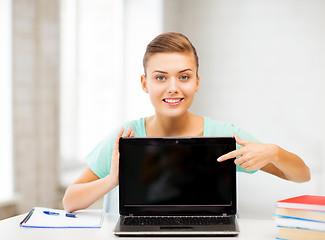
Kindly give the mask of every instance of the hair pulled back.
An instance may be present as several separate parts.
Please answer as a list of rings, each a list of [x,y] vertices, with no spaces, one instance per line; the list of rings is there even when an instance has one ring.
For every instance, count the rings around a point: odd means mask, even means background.
[[[144,55],[143,62],[144,72],[146,75],[146,69],[147,63],[150,57],[155,54],[158,53],[173,53],[175,52],[180,53],[191,54],[192,53],[196,63],[197,71],[197,75],[198,73],[199,61],[196,50],[192,44],[186,36],[182,34],[173,32],[169,32],[158,35],[147,45],[146,51]]]

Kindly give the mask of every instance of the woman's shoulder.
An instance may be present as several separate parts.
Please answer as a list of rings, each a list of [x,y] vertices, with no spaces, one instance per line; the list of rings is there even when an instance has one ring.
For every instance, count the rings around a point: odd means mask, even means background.
[[[215,120],[208,117],[204,117],[204,135],[209,136],[233,136],[234,132],[236,132],[236,127],[231,123],[223,121]]]
[[[106,147],[113,146],[116,137],[122,126],[124,128],[124,132],[126,132],[129,127],[133,127],[132,128],[135,133],[135,136],[138,137],[145,137],[143,136],[145,133],[145,122],[144,124],[145,119],[144,118],[140,118],[140,119],[128,121],[117,127],[112,131],[108,134],[107,134],[105,138],[101,140],[95,149],[97,148],[102,149],[100,148],[109,149]]]
[[[250,134],[243,130],[237,127],[233,124],[228,122],[222,121],[213,120],[209,118],[205,117],[205,130],[204,135],[207,136],[232,137],[235,132],[240,138],[251,141],[258,142],[260,141],[254,137]],[[246,171],[238,165],[236,165],[236,169],[238,172],[253,173],[257,171]],[[236,145],[236,149],[243,147],[237,144]]]
[[[101,178],[106,176],[109,172],[110,168],[110,159],[112,155],[115,140],[119,130],[123,127],[125,132],[131,126],[134,132],[136,137],[144,137],[145,129],[144,118],[141,119],[129,121],[116,128],[108,134],[105,138],[100,141],[86,157],[86,162],[87,160],[88,165],[97,176]]]
[[[124,130],[127,131],[128,128],[131,127],[135,134],[135,137],[146,137],[145,122],[145,118],[140,118],[140,119],[128,121],[125,123],[123,125]]]
[[[232,123],[221,121],[210,119],[212,118],[205,117],[204,130],[204,136],[218,136],[223,137],[221,136],[229,137],[227,136],[232,137],[235,132],[240,138],[250,141],[256,142],[260,142],[259,140],[245,130],[241,128],[236,126]]]

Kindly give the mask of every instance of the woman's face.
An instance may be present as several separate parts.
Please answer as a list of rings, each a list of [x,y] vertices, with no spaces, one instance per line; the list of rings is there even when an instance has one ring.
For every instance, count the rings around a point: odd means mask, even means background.
[[[156,114],[160,114],[169,117],[177,117],[187,112],[193,101],[195,94],[199,88],[199,76],[197,76],[197,69],[195,59],[192,53],[157,53],[152,55],[147,62],[146,72],[146,76],[142,75],[141,80],[143,90],[149,94],[152,103],[156,111]]]

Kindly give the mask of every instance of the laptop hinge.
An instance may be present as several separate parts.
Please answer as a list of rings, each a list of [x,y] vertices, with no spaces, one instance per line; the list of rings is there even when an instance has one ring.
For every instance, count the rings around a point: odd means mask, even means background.
[[[222,215],[223,217],[227,217],[228,216],[227,213],[223,213]]]

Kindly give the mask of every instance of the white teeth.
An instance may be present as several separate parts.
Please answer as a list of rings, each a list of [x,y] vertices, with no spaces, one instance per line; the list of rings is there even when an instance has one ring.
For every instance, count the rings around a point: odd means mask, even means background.
[[[170,103],[176,103],[180,101],[182,99],[165,99],[165,102]]]

